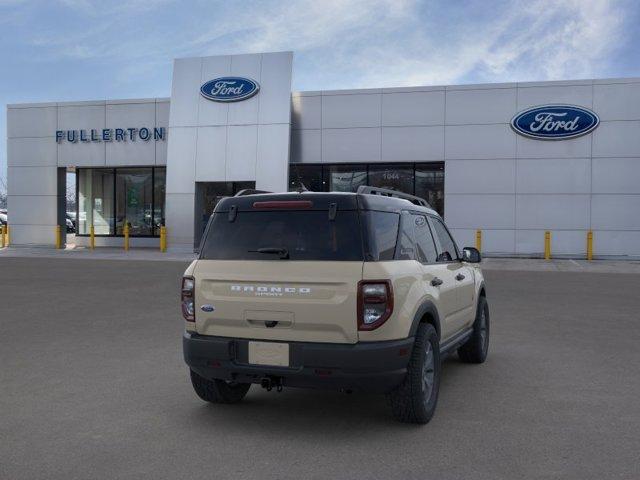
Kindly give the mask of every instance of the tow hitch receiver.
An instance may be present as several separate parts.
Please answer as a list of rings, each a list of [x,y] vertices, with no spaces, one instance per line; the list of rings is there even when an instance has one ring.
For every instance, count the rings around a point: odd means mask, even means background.
[[[283,383],[281,377],[271,376],[266,376],[262,378],[260,383],[262,387],[268,391],[270,391],[275,387],[277,392],[281,392],[283,388]]]

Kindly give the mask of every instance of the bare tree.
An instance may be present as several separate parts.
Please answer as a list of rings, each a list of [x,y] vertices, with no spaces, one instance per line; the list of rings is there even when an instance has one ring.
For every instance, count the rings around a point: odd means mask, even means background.
[[[6,209],[7,205],[7,185],[6,181],[4,177],[0,176],[0,208]]]
[[[66,211],[76,211],[76,175],[71,173],[67,173],[66,180]]]

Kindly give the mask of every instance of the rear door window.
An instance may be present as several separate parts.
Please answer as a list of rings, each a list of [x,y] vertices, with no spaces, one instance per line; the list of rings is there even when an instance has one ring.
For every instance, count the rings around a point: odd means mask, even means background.
[[[418,215],[412,215],[416,242],[417,252],[416,259],[422,263],[435,263],[437,256],[435,243],[426,216],[417,214]]]
[[[364,211],[362,215],[363,221],[363,229],[367,232],[366,239],[367,243],[366,247],[368,260],[373,261],[393,260],[395,252],[398,236],[399,220],[400,214],[392,212],[370,211]]]
[[[400,227],[398,235],[398,244],[395,258],[398,260],[414,260],[416,259],[414,231],[414,216],[408,212],[403,212],[401,216]]]
[[[442,221],[432,216],[430,220],[432,225],[434,233],[438,240],[439,246],[438,244],[437,262],[447,262],[454,261],[459,259],[458,251],[455,242],[442,222]]]
[[[201,259],[218,260],[313,260],[336,261],[362,261],[364,256],[361,230],[357,211],[338,211],[334,219],[330,221],[328,212],[323,210],[309,210],[299,211],[282,210],[278,211],[239,211],[233,221],[229,221],[229,212],[215,213],[202,244]]]

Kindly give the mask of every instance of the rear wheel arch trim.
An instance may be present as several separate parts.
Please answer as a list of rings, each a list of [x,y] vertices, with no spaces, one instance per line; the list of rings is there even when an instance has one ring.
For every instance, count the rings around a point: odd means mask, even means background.
[[[420,323],[424,323],[425,317],[430,317],[430,321],[425,322],[433,325],[440,339],[441,335],[441,331],[438,311],[433,301],[427,300],[420,305],[414,317],[409,335],[411,337],[415,336]]]
[[[479,297],[482,296],[486,297],[486,291],[485,284],[484,280],[480,282],[478,290],[478,295]]]

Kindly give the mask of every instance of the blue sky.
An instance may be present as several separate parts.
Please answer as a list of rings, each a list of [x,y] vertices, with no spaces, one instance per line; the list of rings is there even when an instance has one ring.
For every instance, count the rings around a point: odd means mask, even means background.
[[[172,59],[176,57],[287,50],[294,50],[294,90],[307,90],[394,86],[640,76],[640,3],[634,0],[422,1],[405,0],[181,1],[159,0],[130,0],[125,3],[105,0],[0,0],[0,102],[4,110],[6,103],[170,96]],[[6,179],[6,114],[0,116],[0,177]]]

